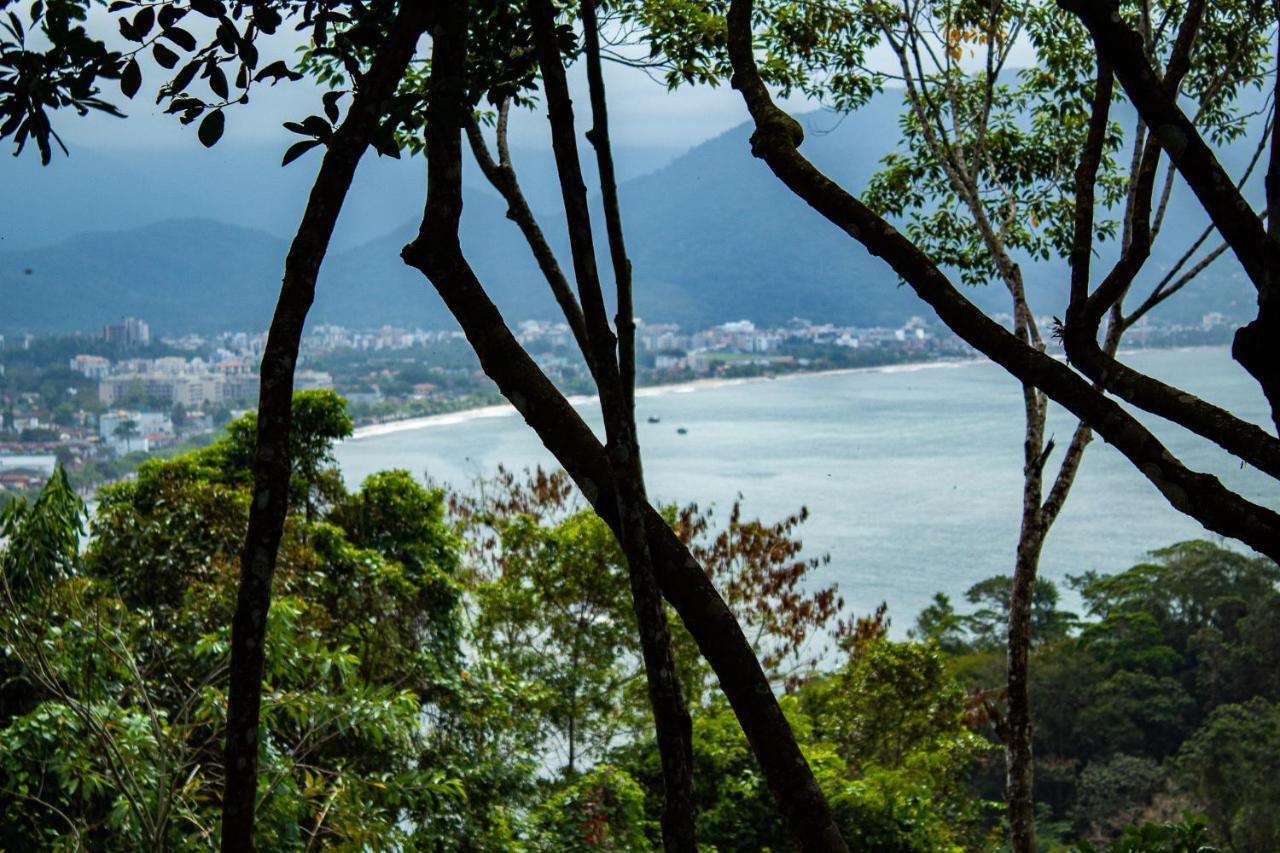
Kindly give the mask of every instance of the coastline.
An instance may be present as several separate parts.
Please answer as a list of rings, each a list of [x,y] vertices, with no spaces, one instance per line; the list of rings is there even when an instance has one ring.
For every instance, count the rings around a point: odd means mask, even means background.
[[[817,377],[856,374],[912,372],[929,369],[958,368],[991,362],[984,357],[960,359],[945,359],[874,366],[842,368],[808,371],[799,370],[775,375],[726,378],[705,378],[637,387],[635,395],[638,399],[726,387],[784,381],[807,377]],[[345,442],[352,442],[400,432],[454,425],[475,420],[512,416],[518,413],[511,404],[497,404],[452,412],[398,420],[358,427]],[[594,395],[574,395],[567,398],[569,403],[576,408],[599,399]]]
[[[685,381],[642,386],[636,389],[636,398],[654,397],[726,387],[792,380],[805,377],[820,377],[856,374],[901,373],[933,369],[959,368],[992,363],[987,357],[977,356],[970,358],[943,359],[873,366],[841,368],[808,371],[798,370],[780,374],[729,378],[703,378]],[[347,443],[401,432],[460,424],[474,420],[513,416],[518,413],[511,404],[495,404],[440,414],[389,421],[356,428]],[[1122,348],[1116,355],[1124,356],[1154,350],[1185,351],[1203,349],[1222,349],[1223,343],[1162,347],[1142,347]],[[596,395],[574,395],[567,398],[575,408],[597,400]],[[1060,352],[1051,355],[1060,361],[1066,357]]]

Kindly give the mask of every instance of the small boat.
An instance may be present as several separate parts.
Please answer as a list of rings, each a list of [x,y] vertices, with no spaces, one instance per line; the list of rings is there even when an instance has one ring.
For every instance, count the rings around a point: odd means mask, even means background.
[[[687,429],[683,427],[679,427],[676,432],[680,435],[684,435],[687,434],[688,430]]]
[[[661,421],[660,417],[651,415],[647,419],[648,423],[653,424],[661,423],[659,422]]]

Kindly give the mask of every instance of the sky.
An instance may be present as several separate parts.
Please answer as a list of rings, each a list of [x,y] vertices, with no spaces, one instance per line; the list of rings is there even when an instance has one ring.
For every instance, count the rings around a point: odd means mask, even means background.
[[[57,151],[53,165],[42,169],[31,150],[16,161],[0,157],[0,202],[11,209],[20,195],[28,213],[19,221],[0,222],[0,250],[52,245],[78,232],[132,227],[180,215],[206,216],[288,236],[296,223],[297,208],[320,158],[314,151],[286,169],[278,168],[283,150],[300,138],[282,128],[283,122],[321,113],[320,90],[308,80],[254,85],[251,103],[228,109],[225,134],[213,151],[202,148],[193,128],[162,112],[150,96],[171,74],[143,56],[143,88],[133,100],[125,100],[112,80],[103,82],[104,95],[129,114],[126,120],[94,112],[82,118],[67,110],[53,116],[54,127],[70,149],[69,159]],[[672,91],[643,71],[613,63],[605,63],[611,130],[621,181],[653,171],[689,149],[749,120],[741,96],[729,87],[688,86]],[[387,210],[385,186],[413,181],[414,209],[420,202],[421,164],[395,164],[367,156],[334,245],[354,244],[376,237],[419,212],[406,206]],[[541,202],[559,198],[549,160],[549,132],[544,112],[518,109],[512,115],[511,142],[527,193]],[[301,36],[291,33],[260,41],[260,67],[276,59],[294,59]],[[569,80],[579,114],[579,133],[587,129],[585,63],[577,62],[569,70]],[[114,17],[98,6],[89,25],[112,43],[119,42]],[[780,102],[794,114],[818,109],[820,104],[797,97]],[[880,49],[869,58],[873,67],[891,69],[893,57]],[[463,179],[473,186],[484,184],[474,169]],[[200,39],[199,21],[185,25]],[[429,38],[422,39],[420,55],[429,51]]]
[[[672,92],[637,69],[610,64],[605,75],[613,137],[630,145],[685,150],[746,120],[747,116],[740,96],[730,88],[691,87]],[[60,117],[56,127],[68,144],[98,147],[175,147],[195,144],[193,128],[184,127],[144,97],[145,91],[123,105],[128,121],[97,114],[80,119],[69,113]],[[306,81],[254,87],[251,104],[230,110],[225,138],[228,142],[246,144],[270,142],[287,143],[293,135],[281,128],[281,122],[320,112],[319,91]],[[512,118],[512,143],[520,147],[548,147],[545,119],[523,110]],[[585,76],[580,63],[572,69],[571,80],[576,105],[586,104]],[[805,109],[805,101],[795,98],[788,106]],[[113,92],[117,103],[124,99]]]
[[[663,83],[636,69],[606,62],[606,76],[612,136],[623,145],[686,150],[748,119],[741,97],[728,87],[687,87],[669,93]],[[165,114],[146,97],[168,73],[153,63],[143,62],[144,80],[142,91],[131,101],[126,101],[109,81],[103,89],[130,116],[126,121],[95,113],[82,119],[68,113],[54,126],[68,143],[99,148],[188,146],[194,144],[194,128],[180,126],[176,118]],[[224,139],[234,144],[289,143],[297,138],[281,128],[281,122],[320,112],[319,90],[306,80],[273,86],[255,85],[250,104],[230,110]],[[545,119],[526,110],[512,116],[512,144],[518,147],[550,147]],[[290,59],[300,39],[292,34],[261,43],[260,67],[275,59]],[[585,65],[579,61],[569,71],[575,104],[586,104]],[[114,16],[98,8],[90,18],[90,30],[115,34]],[[799,98],[787,101],[788,108],[804,110],[817,107]],[[429,39],[422,39],[421,53],[429,49]]]
[[[741,97],[729,87],[687,86],[673,92],[643,71],[606,62],[605,71],[612,134],[617,144],[683,151],[720,134],[748,119]],[[126,105],[127,121],[94,114],[82,120],[69,116],[59,123],[59,132],[69,143],[116,148],[129,146],[170,147],[192,145],[194,132],[163,113],[144,96],[168,73],[143,57],[144,81],[142,92]],[[225,140],[239,144],[288,143],[296,138],[281,128],[281,122],[319,112],[319,92],[305,80],[297,83],[254,87],[253,103],[236,109],[228,118]],[[550,148],[545,119],[526,111],[512,117],[512,142],[516,147]],[[275,59],[291,59],[303,39],[283,26],[277,37],[260,39],[261,66]],[[89,31],[103,34],[108,41],[117,40],[115,16],[100,7],[90,12]],[[883,44],[870,52],[866,63],[875,70],[896,71],[896,58]],[[576,104],[586,104],[585,64],[579,62],[570,68],[570,82]],[[1034,58],[1030,46],[1021,42],[1014,47],[1011,65],[1026,64]],[[791,112],[818,109],[818,103],[796,97],[780,101]],[[188,18],[183,24],[201,40],[199,25]],[[429,40],[424,37],[419,52],[428,50]],[[124,99],[115,91],[110,92],[118,103]]]
[[[107,94],[129,115],[126,120],[95,112],[81,118],[67,110],[53,116],[54,127],[67,144],[69,156],[56,151],[51,166],[41,167],[33,149],[16,159],[0,157],[0,203],[25,202],[26,216],[0,222],[0,250],[52,245],[77,232],[126,228],[181,215],[210,217],[287,236],[296,224],[297,211],[320,159],[315,150],[281,170],[281,154],[299,137],[282,128],[283,122],[321,113],[320,90],[306,80],[253,87],[250,104],[229,108],[224,136],[211,151],[197,141],[194,126],[184,126],[143,94],[164,78],[146,68],[143,91],[129,102],[108,82]],[[672,92],[639,70],[612,64],[606,66],[611,128],[620,181],[651,172],[691,148],[748,120],[740,95],[729,88],[692,87]],[[374,238],[420,212],[422,164],[388,161],[370,152],[362,166],[334,245],[354,244]],[[549,130],[544,113],[519,109],[512,114],[511,144],[527,195],[542,209],[552,207],[559,195],[551,168]],[[579,62],[570,73],[581,133],[587,128],[585,71]],[[388,184],[413,182],[413,206],[401,205],[403,193],[385,193]],[[485,185],[477,169],[467,168],[463,177],[470,186]],[[800,112],[818,107],[797,99],[789,105]]]

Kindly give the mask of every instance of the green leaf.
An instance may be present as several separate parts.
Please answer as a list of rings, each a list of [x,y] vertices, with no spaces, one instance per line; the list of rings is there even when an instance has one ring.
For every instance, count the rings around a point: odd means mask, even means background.
[[[259,29],[268,35],[273,34],[282,21],[281,15],[269,5],[264,4],[255,6],[253,20]]]
[[[251,68],[257,66],[258,57],[258,53],[257,49],[249,39],[242,39],[238,45],[238,53],[243,63]]]
[[[157,19],[162,29],[168,29],[178,20],[186,14],[186,10],[181,10],[171,5],[167,5],[160,8]]]
[[[140,36],[145,37],[152,27],[155,20],[155,12],[153,8],[149,6],[143,6],[134,17],[132,22],[132,26],[135,32]]]
[[[298,142],[291,146],[285,153],[281,165],[286,166],[311,149],[321,144],[321,141],[317,139],[309,139]]]
[[[190,7],[194,10],[208,17],[218,18],[226,14],[226,6],[219,0],[190,0]]]
[[[197,134],[200,141],[205,147],[211,147],[216,144],[223,134],[225,119],[222,110],[215,110],[207,115],[200,123]]]
[[[162,31],[161,35],[186,51],[193,51],[196,47],[196,41],[193,35],[183,28],[177,27],[167,27]]]
[[[121,73],[120,82],[121,91],[126,97],[131,98],[138,92],[141,84],[141,75],[140,68],[136,60],[131,58],[126,64]]]
[[[301,126],[311,135],[323,139],[331,135],[332,129],[329,123],[322,118],[314,115],[306,118],[301,122]]]
[[[254,77],[255,81],[261,81],[266,78],[271,77],[273,85],[281,78],[287,78],[295,81],[301,79],[303,75],[290,69],[285,62],[278,60],[270,63],[262,68]]]
[[[219,23],[215,35],[218,43],[221,48],[229,53],[235,51],[237,43],[239,39],[239,33],[232,24],[229,19],[223,18]]]
[[[185,65],[175,76],[170,85],[170,89],[175,94],[185,89],[190,83],[203,63],[199,60],[193,60]]]
[[[339,91],[332,91],[324,94],[322,98],[325,114],[334,125],[339,121],[340,113],[337,103],[344,93]]]
[[[228,97],[229,92],[227,80],[225,74],[220,67],[214,66],[211,71],[208,82],[212,91],[220,97],[224,99]]]
[[[378,134],[371,139],[371,144],[379,155],[388,157],[394,159],[400,159],[401,155],[399,146],[394,139],[394,135],[382,134]]]
[[[172,69],[177,65],[179,58],[175,52],[156,41],[152,47],[153,56],[160,65],[167,69]]]

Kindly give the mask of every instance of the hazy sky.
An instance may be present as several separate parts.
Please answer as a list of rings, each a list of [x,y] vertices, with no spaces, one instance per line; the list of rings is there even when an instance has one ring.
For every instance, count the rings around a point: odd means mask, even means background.
[[[48,245],[85,230],[122,229],[177,216],[204,216],[289,235],[319,158],[314,152],[282,171],[279,156],[299,137],[281,128],[282,122],[321,113],[320,91],[308,81],[254,86],[251,104],[229,108],[224,139],[210,152],[198,144],[194,127],[184,126],[153,103],[154,92],[172,73],[144,60],[144,86],[132,101],[125,100],[112,80],[103,83],[104,95],[130,116],[124,120],[97,113],[82,118],[67,110],[54,116],[54,127],[70,147],[70,159],[57,152],[52,166],[41,169],[34,151],[26,151],[18,161],[0,157],[0,199],[11,194],[27,202],[27,215],[0,223],[0,250]],[[749,120],[740,95],[728,87],[684,87],[673,92],[642,71],[607,62],[606,71],[611,127],[621,180],[659,168],[678,154]],[[421,163],[396,163],[369,156],[349,200],[336,245],[372,239],[420,212]],[[519,110],[512,117],[512,142],[527,194],[547,210],[557,206],[559,194],[550,165],[548,125],[543,111]],[[300,36],[292,33],[260,42],[260,64],[295,58]],[[582,134],[588,124],[584,63],[578,62],[569,73]],[[90,24],[113,44],[119,41],[113,16],[99,6]],[[386,188],[412,183],[412,204],[395,205]],[[783,105],[794,113],[818,109],[820,104],[793,97]],[[892,55],[879,50],[872,55],[873,67],[892,69]],[[875,127],[868,131],[885,137],[886,151],[896,137],[896,127]],[[483,184],[472,169],[469,184]],[[198,20],[188,26],[201,39]],[[420,54],[429,50],[429,39],[422,39]]]
[[[609,91],[611,128],[618,144],[685,150],[740,123],[748,118],[740,96],[729,88],[688,87],[672,93],[644,72],[610,63],[606,65],[606,84]],[[154,146],[183,146],[195,144],[193,128],[182,127],[174,116],[165,115],[146,95],[171,74],[153,63],[145,64],[143,90],[131,101],[125,101],[112,81],[103,85],[108,98],[121,105],[130,118],[124,121],[97,114],[81,119],[68,111],[55,126],[69,146],[73,143],[95,147]],[[298,138],[281,128],[281,122],[320,112],[319,91],[306,80],[295,83],[283,82],[276,86],[255,85],[250,105],[229,109],[225,141],[249,144],[278,141],[283,145]],[[549,147],[545,118],[525,111],[512,119],[513,144],[521,147]],[[292,34],[262,42],[261,66],[275,59],[291,59],[298,37]],[[580,61],[569,70],[578,110],[586,109],[585,68]],[[99,9],[94,13],[93,30],[114,34],[114,17]],[[787,106],[805,110],[805,101],[794,99]],[[424,37],[421,48],[427,50],[430,42]]]
[[[671,92],[642,71],[608,63],[606,69],[611,127],[617,145],[685,150],[748,119],[741,97],[728,87],[687,87]],[[172,73],[145,63],[143,91],[124,107],[130,118],[126,121],[95,115],[80,120],[68,113],[57,127],[67,141],[96,147],[149,146],[181,146],[194,144],[194,129],[181,127],[173,116],[165,116],[145,95]],[[254,87],[252,104],[229,111],[225,140],[235,143],[288,142],[296,138],[281,128],[281,122],[319,112],[319,93],[306,81]],[[545,118],[525,112],[512,120],[513,144],[522,147],[549,147]],[[291,59],[302,38],[283,29],[279,37],[262,40],[260,66],[276,59]],[[90,29],[108,34],[108,41],[119,40],[113,15],[100,8],[91,13]],[[584,65],[579,61],[569,71],[576,104],[586,105]],[[872,68],[894,70],[897,63],[887,48],[873,50],[867,60]],[[798,112],[820,106],[795,97],[783,103],[789,109]],[[1031,58],[1029,47],[1016,46],[1013,65]],[[113,83],[107,83],[108,93],[117,102],[123,101]],[[183,23],[201,38],[198,23]],[[420,48],[427,51],[429,42],[425,37]]]

